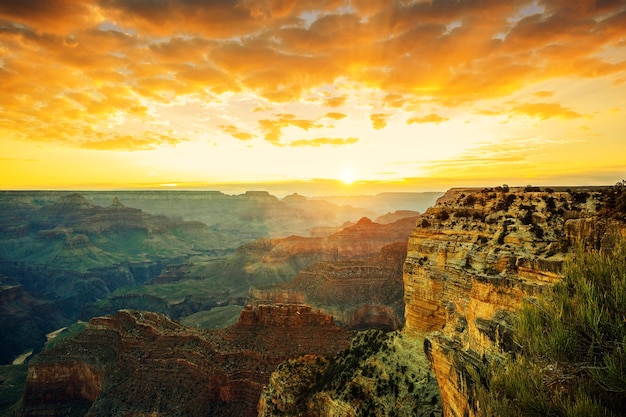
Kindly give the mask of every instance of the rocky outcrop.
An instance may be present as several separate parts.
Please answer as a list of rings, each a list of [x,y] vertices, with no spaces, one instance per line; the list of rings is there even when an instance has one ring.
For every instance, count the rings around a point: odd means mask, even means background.
[[[348,346],[352,334],[335,326],[331,317],[302,306],[283,305],[244,310],[237,325],[218,331],[204,331],[183,326],[160,314],[125,310],[111,316],[93,318],[82,332],[37,355],[30,363],[23,402],[19,416],[54,416],[77,415],[98,416],[121,415],[196,416],[254,416],[259,395],[274,368],[281,362],[304,353],[319,355],[335,354]]]
[[[376,256],[360,259],[329,262],[318,262],[303,270],[291,281],[271,287],[255,288],[250,289],[250,304],[282,303],[307,303],[331,315],[341,324],[354,329],[363,329],[376,328],[394,330],[402,326],[404,319],[402,268],[406,255],[406,244],[402,241],[384,247]]]
[[[329,236],[315,237],[291,236],[286,238],[274,239],[259,239],[242,246],[238,251],[246,254],[260,256],[262,264],[283,264],[291,262],[302,263],[309,259],[317,261],[337,261],[374,256],[379,253],[384,246],[397,242],[404,242],[414,228],[418,217],[406,217],[389,224],[381,224],[373,222],[367,218],[361,218],[355,225],[341,229],[340,231]]]
[[[415,345],[415,341],[407,338],[396,332],[386,333],[374,330],[359,333],[352,342],[349,348],[332,358],[309,355],[282,363],[272,374],[268,385],[263,390],[259,403],[259,417],[282,416],[301,416],[318,417],[371,415],[384,416],[407,416],[430,417],[441,415],[441,403],[435,379],[419,346]]]
[[[504,350],[515,350],[511,333],[511,314],[518,309],[523,299],[541,293],[560,279],[563,264],[578,243],[597,248],[611,241],[610,232],[624,234],[624,228],[613,222],[601,220],[594,216],[601,203],[599,189],[548,190],[541,191],[537,188],[513,189],[498,187],[498,189],[453,189],[440,199],[437,204],[426,212],[409,238],[404,274],[406,334],[425,338],[425,349],[437,378],[440,387],[445,416],[473,416],[479,406],[473,396],[472,386],[477,382],[477,370],[482,362],[491,360]]]

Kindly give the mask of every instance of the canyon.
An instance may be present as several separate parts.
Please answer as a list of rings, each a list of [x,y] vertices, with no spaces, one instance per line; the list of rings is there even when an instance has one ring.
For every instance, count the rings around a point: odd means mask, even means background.
[[[411,229],[406,222],[400,226],[377,224],[371,227],[356,224],[363,214],[374,214],[371,210],[349,206],[341,206],[296,195],[279,199],[264,192],[250,192],[237,196],[230,196],[217,192],[43,192],[2,191],[0,195],[0,290],[1,344],[0,363],[9,363],[24,352],[37,349],[45,340],[45,334],[68,325],[78,318],[84,320],[126,308],[156,311],[177,319],[217,308],[244,304],[250,286],[289,281],[301,269],[319,260],[344,259],[375,254],[386,244],[405,239]],[[413,212],[406,210],[402,215],[387,214],[387,219],[400,219]],[[316,236],[298,236],[294,233],[309,229]],[[273,234],[284,233],[291,237],[271,238]],[[151,211],[129,206],[129,201]],[[378,205],[387,201],[385,197],[379,197]],[[422,205],[431,196],[420,199]]]
[[[287,270],[292,271],[273,283],[246,287],[245,305],[236,324],[216,331],[184,326],[163,314],[125,310],[92,319],[78,331],[65,333],[30,361],[25,394],[18,415],[219,415],[306,416],[364,415],[371,412],[454,417],[479,416],[481,406],[476,393],[485,364],[517,349],[512,329],[515,313],[523,301],[544,294],[561,278],[564,267],[578,250],[603,250],[626,236],[624,219],[612,214],[607,187],[550,188],[506,187],[450,189],[420,216],[388,215],[378,223],[363,217],[354,223],[319,229],[310,237],[261,238],[240,246],[231,258],[233,275],[244,273],[278,277]],[[152,278],[167,283],[183,281],[202,269],[192,263],[181,263]],[[17,307],[28,304],[28,296],[17,286],[6,286],[2,297]]]
[[[373,412],[385,414],[392,408],[397,415],[442,415],[446,417],[479,416],[482,409],[476,391],[484,384],[486,364],[497,362],[504,354],[518,349],[512,329],[516,313],[523,301],[546,293],[561,279],[564,266],[579,250],[603,250],[626,236],[626,224],[611,214],[611,188],[540,189],[536,187],[511,188],[504,186],[484,189],[451,189],[421,216],[407,242],[407,254],[403,266],[405,324],[400,334],[414,356],[410,363],[421,363],[425,382],[432,375],[441,403],[424,401],[432,385],[423,384],[409,396],[397,384],[390,388],[385,381],[395,380],[393,366],[407,365],[406,351],[399,347],[383,361],[385,348],[375,348],[364,355],[364,350],[372,349],[372,341],[363,344],[364,336],[357,348],[362,361],[350,360],[350,353],[345,352],[332,359],[330,364],[304,358],[281,365],[270,379],[270,385],[261,393],[260,415],[307,416],[364,415]],[[407,401],[420,405],[408,412],[399,406]],[[349,389],[343,390],[327,381],[337,378]],[[385,362],[392,364],[391,370],[381,371],[378,367]],[[348,361],[350,373],[340,366]],[[284,292],[283,297],[293,297],[294,293]]]

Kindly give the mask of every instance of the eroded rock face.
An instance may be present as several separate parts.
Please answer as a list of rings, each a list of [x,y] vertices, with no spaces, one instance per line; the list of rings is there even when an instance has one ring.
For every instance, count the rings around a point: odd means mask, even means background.
[[[354,225],[343,228],[339,231],[329,236],[314,237],[292,236],[285,238],[268,239],[268,238],[259,239],[241,246],[238,252],[260,257],[260,262],[265,265],[295,263],[309,265],[318,261],[341,261],[350,259],[371,257],[379,254],[383,247],[396,242],[404,242],[413,229],[419,216],[413,216],[400,219],[392,223],[384,224],[373,222],[367,218],[362,218]]]
[[[541,293],[560,279],[563,262],[571,255],[574,246],[580,243],[596,248],[610,242],[608,231],[624,234],[624,229],[615,223],[600,220],[595,216],[599,195],[598,190],[553,191],[452,189],[441,198],[435,206],[426,212],[409,238],[404,273],[406,334],[426,338],[425,347],[440,387],[445,416],[473,416],[479,406],[474,399],[471,387],[479,376],[472,372],[482,361],[489,360],[502,351],[514,349],[511,331],[511,314],[519,308],[523,298]]]
[[[394,330],[400,327],[404,322],[404,314],[402,268],[406,255],[406,242],[397,242],[383,248],[377,255],[368,258],[330,262],[319,262],[303,270],[292,280],[286,283],[266,288],[253,288],[250,292],[252,304],[283,303],[306,303],[331,315],[342,325],[356,329],[367,329],[374,328]]]
[[[247,309],[236,325],[217,331],[204,331],[183,326],[160,314],[125,310],[114,315],[92,319],[84,331],[35,357],[30,364],[25,393],[20,416],[57,416],[76,415],[99,416],[122,415],[195,416],[254,416],[259,395],[274,368],[282,361],[307,353],[319,355],[335,354],[349,345],[351,333],[335,326],[331,317],[302,306],[267,306],[262,309]]]

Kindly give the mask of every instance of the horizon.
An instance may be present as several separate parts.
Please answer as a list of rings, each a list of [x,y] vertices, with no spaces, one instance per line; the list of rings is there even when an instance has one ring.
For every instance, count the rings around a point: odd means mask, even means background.
[[[341,190],[347,188],[346,184],[336,181],[334,192],[332,188],[309,188],[307,193],[307,189],[293,184],[287,187],[283,184],[279,185],[241,184],[221,185],[217,187],[202,186],[192,187],[179,187],[139,188],[60,188],[34,189],[0,189],[0,193],[40,193],[106,193],[161,192],[220,193],[227,196],[238,196],[250,193],[266,193],[279,199],[294,195],[299,195],[308,199],[341,198],[349,199],[354,198],[369,198],[389,194],[439,194],[443,195],[451,191],[479,190],[506,186],[513,192],[522,190],[528,187],[538,187],[544,190],[563,191],[571,189],[599,189],[612,187],[616,184],[582,184],[556,185],[552,184],[546,185],[528,184],[524,185],[516,184],[511,185],[505,184],[496,184],[477,186],[456,186],[440,189],[415,190],[411,189],[390,189],[384,184],[379,184],[380,189],[374,190],[369,188],[360,190],[353,188],[350,193]]]
[[[0,77],[4,94],[0,95],[0,189],[215,189],[240,190],[243,184],[254,184],[283,194],[303,189],[314,195],[444,191],[453,187],[524,186],[609,186],[626,177],[626,115],[626,5],[622,0],[598,3],[549,0],[521,0],[516,2],[331,0],[324,2],[245,0],[200,5],[187,1],[137,2],[132,0],[80,2],[71,1],[18,3],[0,0]]]

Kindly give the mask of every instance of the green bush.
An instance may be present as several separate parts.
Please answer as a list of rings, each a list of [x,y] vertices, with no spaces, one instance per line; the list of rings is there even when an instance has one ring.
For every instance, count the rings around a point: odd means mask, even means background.
[[[567,264],[564,279],[546,296],[526,301],[519,315],[515,328],[519,352],[490,365],[490,377],[478,394],[480,414],[486,416],[622,416],[626,407],[626,244],[620,243],[612,253],[577,253],[576,260]]]

